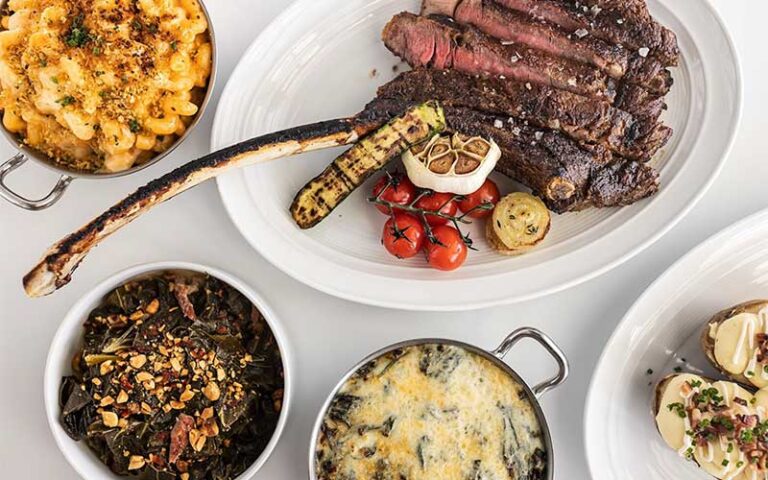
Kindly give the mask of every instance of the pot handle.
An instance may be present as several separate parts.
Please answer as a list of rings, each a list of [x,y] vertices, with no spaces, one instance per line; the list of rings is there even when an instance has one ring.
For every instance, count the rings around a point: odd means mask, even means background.
[[[569,374],[569,364],[567,359],[562,351],[554,342],[551,338],[539,330],[531,327],[519,329],[513,332],[503,341],[499,347],[491,352],[496,358],[503,359],[517,342],[524,338],[529,338],[536,341],[547,350],[557,363],[558,367],[558,371],[556,375],[545,381],[533,387],[532,390],[537,399],[550,390],[560,385],[565,382]]]
[[[5,177],[25,163],[28,159],[22,154],[18,154],[0,166],[0,197],[17,206],[24,209],[34,211],[42,210],[50,207],[56,203],[61,197],[73,179],[72,177],[62,174],[58,181],[49,194],[42,198],[37,200],[30,200],[16,193],[5,184]]]

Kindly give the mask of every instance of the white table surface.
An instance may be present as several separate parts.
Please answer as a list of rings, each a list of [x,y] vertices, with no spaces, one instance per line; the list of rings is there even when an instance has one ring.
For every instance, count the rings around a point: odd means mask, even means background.
[[[148,214],[98,248],[79,269],[72,284],[55,295],[36,301],[24,297],[20,278],[50,244],[148,180],[208,151],[215,102],[238,58],[265,25],[289,4],[287,0],[209,0],[220,49],[220,80],[214,102],[192,138],[170,158],[149,169],[127,178],[98,182],[76,181],[59,204],[44,212],[28,213],[0,201],[0,418],[0,477],[10,479],[79,478],[58,450],[48,430],[43,409],[42,376],[48,347],[59,321],[76,300],[102,279],[130,265],[161,260],[185,260],[216,266],[240,277],[261,292],[284,321],[296,355],[294,405],[285,433],[275,453],[255,479],[306,479],[306,462],[310,431],[319,407],[334,384],[350,366],[375,349],[402,339],[431,336],[454,338],[492,348],[510,331],[524,325],[539,327],[553,336],[570,358],[573,373],[566,385],[544,397],[543,404],[555,443],[556,479],[589,479],[583,447],[582,418],[589,381],[601,351],[621,317],[643,290],[675,260],[713,233],[743,217],[768,206],[768,119],[763,111],[768,105],[768,56],[765,52],[764,20],[768,14],[768,2],[714,0],[737,43],[744,67],[746,105],[741,129],[729,162],[719,179],[695,210],[663,239],[630,262],[601,277],[569,291],[527,303],[474,312],[447,314],[423,314],[373,308],[338,300],[308,288],[275,269],[248,246],[228,218],[213,181],[199,187]],[[553,367],[543,352],[526,343],[509,360],[531,384],[548,375]],[[10,182],[22,191],[42,194],[56,176],[35,166],[28,166],[12,176]],[[2,141],[0,157],[10,156],[13,150]]]

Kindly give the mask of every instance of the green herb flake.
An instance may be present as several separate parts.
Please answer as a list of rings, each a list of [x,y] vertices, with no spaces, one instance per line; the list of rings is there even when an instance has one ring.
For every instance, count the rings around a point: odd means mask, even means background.
[[[670,411],[674,411],[680,418],[684,418],[688,417],[686,412],[685,407],[682,403],[678,402],[667,405],[668,410]]]
[[[64,107],[74,104],[77,100],[72,96],[67,95],[63,97],[56,101],[58,103]]]
[[[84,19],[82,14],[75,17],[64,39],[65,43],[70,47],[77,48],[81,47],[91,41],[91,36],[88,29],[84,24]]]
[[[128,123],[130,131],[133,133],[137,133],[141,131],[142,128],[139,122],[135,119],[130,119]]]

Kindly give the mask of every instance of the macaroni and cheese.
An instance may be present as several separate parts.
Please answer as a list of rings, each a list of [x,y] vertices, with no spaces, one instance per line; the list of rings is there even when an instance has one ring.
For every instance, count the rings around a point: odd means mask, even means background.
[[[120,172],[139,164],[168,149],[185,130],[197,113],[211,73],[213,53],[206,18],[197,0],[9,0],[3,14],[0,35],[0,104],[3,126],[20,137],[25,144],[42,152],[64,168],[86,172]]]

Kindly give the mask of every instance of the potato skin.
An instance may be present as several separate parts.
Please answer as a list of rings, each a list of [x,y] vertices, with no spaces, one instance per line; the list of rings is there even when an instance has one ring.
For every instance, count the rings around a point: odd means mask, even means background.
[[[705,325],[700,336],[700,344],[703,352],[711,365],[723,375],[744,387],[754,390],[755,388],[743,374],[735,375],[728,372],[717,362],[715,355],[715,341],[709,335],[711,326],[716,325],[720,325],[730,318],[742,313],[758,313],[763,307],[768,305],[768,300],[751,300],[723,310],[714,315]]]
[[[669,383],[678,375],[676,374],[670,374],[657,383],[655,388],[654,393],[653,409],[652,414],[654,418],[654,423],[656,423],[655,418],[658,414],[661,408],[661,401],[663,397],[664,392]]]

